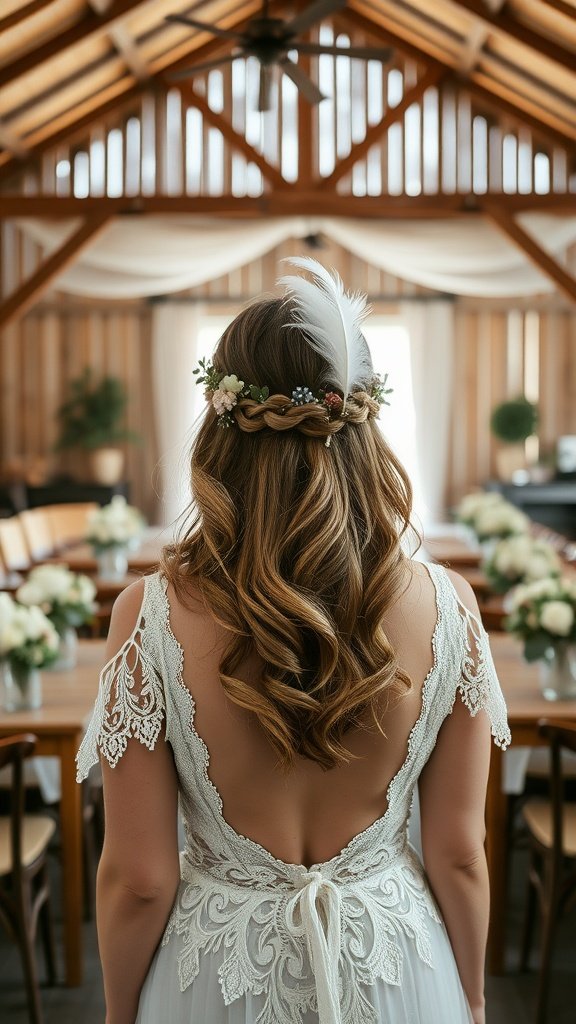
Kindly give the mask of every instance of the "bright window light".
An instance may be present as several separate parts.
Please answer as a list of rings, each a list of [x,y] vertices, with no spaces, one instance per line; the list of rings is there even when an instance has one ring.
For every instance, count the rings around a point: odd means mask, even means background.
[[[421,504],[420,496],[421,492],[418,466],[416,436],[416,418],[413,395],[410,349],[410,338],[408,330],[399,318],[387,316],[373,315],[368,318],[363,326],[363,332],[369,346],[375,371],[383,377],[388,373],[388,386],[394,390],[388,398],[390,405],[382,405],[378,421],[386,438],[406,470],[413,486],[417,514]]]

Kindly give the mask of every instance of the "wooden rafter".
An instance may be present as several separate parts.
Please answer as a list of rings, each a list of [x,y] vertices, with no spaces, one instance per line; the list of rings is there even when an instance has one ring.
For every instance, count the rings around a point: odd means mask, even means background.
[[[0,119],[0,147],[10,153],[16,158],[23,159],[28,155],[28,149],[19,137]]]
[[[363,158],[373,145],[377,143],[393,124],[402,119],[407,109],[414,103],[420,100],[428,88],[438,83],[440,79],[446,75],[447,71],[441,67],[433,67],[426,70],[418,82],[404,94],[401,101],[394,107],[388,109],[379,122],[368,128],[364,139],[353,147],[348,155],[339,161],[330,175],[320,181],[317,187],[322,189],[333,188],[339,180],[349,172],[357,161]]]
[[[482,50],[486,43],[489,37],[489,29],[481,23],[477,22],[472,27],[469,33],[459,61],[458,68],[464,74],[469,75],[475,68],[479,60]]]
[[[482,204],[486,213],[494,223],[524,254],[532,263],[554,283],[557,288],[573,302],[576,303],[576,278],[567,271],[520,226],[509,211],[502,207],[496,207],[490,202],[486,202]]]
[[[222,215],[237,218],[250,218],[264,215],[337,215],[341,216],[400,219],[411,218],[442,218],[481,215],[485,204],[485,196],[466,194],[403,196],[353,196],[313,188],[307,191],[288,189],[266,193],[258,197],[163,195],[124,197],[55,197],[51,195],[12,196],[0,194],[0,218],[32,217],[56,220],[90,216],[106,212],[111,216],[157,214],[202,214],[208,216]],[[512,214],[528,211],[560,215],[573,211],[576,200],[576,195],[554,193],[543,195],[534,193],[514,194],[501,194],[489,196],[490,207],[497,210],[502,209]]]
[[[139,53],[137,45],[121,22],[110,26],[107,34],[114,47],[123,59],[129,70],[138,81],[145,81],[149,76],[149,71],[145,62]],[[87,0],[96,13],[102,15],[112,4],[112,0]]]
[[[572,22],[574,21],[575,11],[573,5],[565,0],[541,0],[545,5],[555,11],[567,17]]]
[[[109,27],[135,9],[151,0],[117,0],[113,5],[101,14],[89,12],[76,23],[30,51],[20,56],[16,60],[0,69],[0,88],[8,84],[47,61],[59,55],[75,44],[105,33]]]
[[[348,23],[394,47],[400,52],[430,67],[438,67],[447,68],[451,73],[451,78],[455,83],[464,88],[492,109],[513,117],[516,123],[531,128],[539,138],[565,148],[572,153],[576,150],[576,138],[558,130],[524,109],[520,103],[504,99],[498,94],[474,81],[474,79],[458,71],[454,64],[447,60],[441,61],[433,57],[423,49],[409,42],[402,36],[381,24],[366,17],[354,9],[346,8],[341,15]]]
[[[50,4],[54,0],[30,0],[32,1],[21,6],[10,14],[0,19],[0,35],[19,24],[23,21],[41,11]]]
[[[36,272],[0,304],[0,329],[5,328],[15,317],[20,316],[39,298],[55,279],[105,227],[111,216],[109,210],[101,210],[87,219],[58,250],[49,256]]]
[[[236,131],[228,120],[222,115],[213,111],[206,100],[195,91],[190,83],[178,83],[178,88],[185,102],[199,110],[207,123],[218,129],[230,145],[245,156],[247,160],[254,163],[261,171],[263,175],[270,184],[277,188],[285,188],[287,184],[279,170],[268,162],[264,156],[260,153],[249,143],[244,135]]]
[[[119,114],[133,107],[146,88],[159,81],[164,87],[166,76],[190,65],[190,51],[183,56],[180,48],[178,58],[164,66],[161,70],[151,75],[148,80],[127,87],[102,103],[95,102],[94,107],[84,115],[69,124],[50,133],[35,145],[30,146],[27,159],[31,162],[47,150],[61,143],[81,138],[87,127],[101,120],[114,111]],[[229,48],[229,44],[221,39],[215,39],[191,51],[197,60],[208,60],[220,54],[224,48]],[[2,164],[2,158],[0,153],[0,181],[8,179],[16,172],[22,170],[22,163],[13,157]],[[238,19],[228,27],[235,29],[245,23],[248,4],[244,2],[241,7]],[[271,4],[271,14],[275,8]]]
[[[556,40],[551,39],[537,31],[503,11],[496,12],[489,9],[482,0],[449,0],[456,6],[464,9],[474,15],[493,30],[527,46],[541,55],[573,72],[576,72],[576,52],[570,50]]]

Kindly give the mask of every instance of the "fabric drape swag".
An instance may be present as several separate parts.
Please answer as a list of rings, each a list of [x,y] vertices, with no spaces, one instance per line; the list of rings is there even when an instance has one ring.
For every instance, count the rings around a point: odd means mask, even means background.
[[[91,297],[124,298],[171,293],[207,282],[255,260],[286,239],[322,232],[370,264],[398,277],[446,293],[491,297],[523,295],[554,291],[554,284],[528,261],[524,254],[491,223],[479,216],[429,221],[408,220],[396,221],[318,217],[267,218],[245,221],[178,216],[152,215],[115,220],[58,280],[58,289]],[[568,246],[576,241],[576,217],[524,214],[517,217],[519,223],[546,250],[561,261]],[[57,247],[78,227],[78,222],[51,222],[26,218],[16,222],[25,234],[50,252]]]

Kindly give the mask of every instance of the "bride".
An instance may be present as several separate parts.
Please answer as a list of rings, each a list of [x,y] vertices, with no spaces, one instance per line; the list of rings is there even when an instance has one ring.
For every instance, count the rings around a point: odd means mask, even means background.
[[[389,391],[374,374],[361,328],[365,300],[345,294],[339,281],[311,259],[293,261],[311,275],[285,278],[288,298],[261,300],[237,316],[200,372],[208,406],[190,458],[194,502],[191,524],[165,553],[161,571],[130,586],[116,602],[94,715],[78,756],[79,779],[102,758],[107,831],[98,876],[98,930],[109,1024],[483,1024],[485,1020],[483,981],[489,900],[484,844],[484,805],[492,734],[501,747],[509,742],[506,712],[474,596],[464,580],[440,567],[411,561],[400,546],[412,512],[410,483],[382,434],[376,417]],[[408,843],[408,818],[416,785],[420,796],[423,865]],[[178,804],[185,829],[184,850],[178,850]]]

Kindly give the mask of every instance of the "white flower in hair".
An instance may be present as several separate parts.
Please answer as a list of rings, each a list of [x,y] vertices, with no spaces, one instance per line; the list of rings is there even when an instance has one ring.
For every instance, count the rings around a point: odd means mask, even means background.
[[[235,394],[239,393],[244,387],[244,382],[239,380],[235,374],[225,375],[220,381],[218,386],[220,391],[231,392]]]

